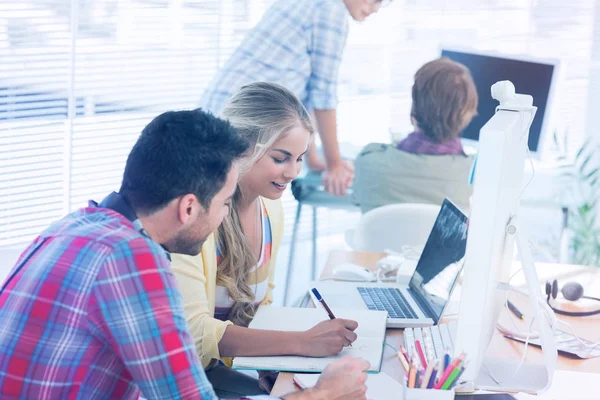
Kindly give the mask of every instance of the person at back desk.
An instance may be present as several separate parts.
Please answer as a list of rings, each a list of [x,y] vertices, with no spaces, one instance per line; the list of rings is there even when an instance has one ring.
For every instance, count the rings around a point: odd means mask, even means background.
[[[363,213],[375,208],[389,204],[402,203],[428,203],[440,205],[446,196],[464,211],[468,211],[472,187],[467,183],[474,157],[465,155],[459,136],[476,114],[478,102],[477,92],[469,70],[463,65],[446,58],[440,58],[427,63],[420,68],[415,75],[412,96],[411,121],[415,130],[404,139],[397,144],[371,143],[362,150],[355,162],[356,173],[353,188],[353,201],[360,206]]]
[[[166,112],[153,120],[143,131],[127,160],[120,192],[111,194],[102,202],[74,212],[53,224],[36,238],[25,251],[0,289],[0,399],[138,399],[140,395],[149,400],[185,399],[212,400],[217,398],[195,353],[194,343],[185,318],[182,300],[169,264],[169,250],[191,255],[199,254],[203,243],[226,215],[237,183],[238,173],[236,162],[248,148],[248,143],[227,123],[201,111]],[[316,388],[289,395],[285,399],[364,399],[367,361],[345,358],[328,366]]]

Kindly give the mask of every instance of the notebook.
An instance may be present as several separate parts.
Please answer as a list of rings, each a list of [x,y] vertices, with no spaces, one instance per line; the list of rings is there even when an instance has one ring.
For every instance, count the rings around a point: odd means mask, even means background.
[[[358,337],[351,347],[344,348],[340,353],[334,356],[318,358],[295,356],[236,357],[233,362],[233,369],[248,369],[299,372],[322,372],[329,363],[345,356],[359,357],[369,362],[371,366],[368,372],[379,372],[381,365],[386,327],[387,313],[382,311],[360,310],[349,310],[332,308],[335,317],[356,320],[359,325],[355,332]],[[303,331],[311,328],[320,322],[328,319],[327,313],[322,308],[293,308],[264,306],[259,308],[249,327],[256,329],[290,331]]]
[[[392,398],[400,399],[403,391],[403,385],[385,373],[379,373],[377,374],[369,374],[366,383],[367,388],[366,397],[370,400],[388,400]],[[294,374],[294,381],[300,388],[305,389],[310,388],[315,386],[321,374]]]

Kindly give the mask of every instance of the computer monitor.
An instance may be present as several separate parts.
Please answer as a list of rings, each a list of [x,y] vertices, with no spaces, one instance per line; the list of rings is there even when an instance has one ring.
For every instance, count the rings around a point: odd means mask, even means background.
[[[513,82],[519,93],[525,93],[533,96],[534,104],[538,109],[530,130],[528,145],[531,152],[538,152],[541,147],[543,137],[549,125],[548,121],[558,73],[559,60],[546,60],[508,56],[503,55],[444,48],[441,52],[441,56],[449,58],[466,66],[470,71],[477,89],[479,100],[478,113],[462,133],[462,139],[477,141],[482,127],[494,114],[497,103],[490,95],[490,87],[496,82],[506,80]]]
[[[513,221],[518,217],[519,203],[525,163],[528,125],[535,113],[531,97],[518,96],[526,101],[501,104],[498,110],[482,128],[478,154],[474,174],[474,185],[464,267],[464,272],[456,339],[454,346],[455,355],[465,351],[470,362],[461,378],[468,382],[473,387],[492,390],[520,391],[536,393],[550,385],[556,358],[556,349],[551,349],[553,338],[547,321],[539,315],[539,303],[543,298],[526,238]],[[530,305],[536,318],[535,329],[540,333],[545,356],[543,365],[520,364],[516,362],[486,357],[487,349],[495,330],[498,319],[506,298],[506,292],[500,289],[501,284],[509,283],[514,257],[515,231],[519,234],[517,241],[527,282]],[[506,94],[509,90],[501,90],[494,93]],[[496,376],[504,378],[497,382]],[[520,373],[514,374],[518,367]]]

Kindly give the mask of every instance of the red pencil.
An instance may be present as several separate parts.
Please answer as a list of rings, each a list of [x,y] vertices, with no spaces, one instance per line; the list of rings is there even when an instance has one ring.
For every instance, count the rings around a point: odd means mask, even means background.
[[[408,362],[410,363],[411,357],[408,352],[404,346],[402,346],[401,345],[400,350]]]
[[[421,344],[419,340],[415,340],[415,343],[416,349],[420,359],[422,367],[425,369],[427,368],[427,361],[424,354]]]

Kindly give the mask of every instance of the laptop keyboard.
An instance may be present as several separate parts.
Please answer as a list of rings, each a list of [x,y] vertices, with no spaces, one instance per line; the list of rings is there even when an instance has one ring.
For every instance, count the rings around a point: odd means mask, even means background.
[[[408,303],[402,293],[397,288],[359,287],[357,289],[369,309],[371,310],[388,311],[388,318],[416,319],[417,315]]]
[[[406,328],[404,331],[404,337],[405,347],[411,355],[414,351],[415,347],[415,340],[419,340],[421,344],[427,360],[442,359],[445,353],[449,352],[452,357],[456,335],[457,325],[456,321],[452,321],[446,324],[439,324],[431,327],[415,328]]]

